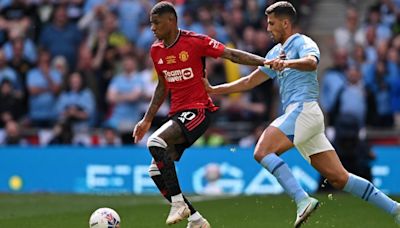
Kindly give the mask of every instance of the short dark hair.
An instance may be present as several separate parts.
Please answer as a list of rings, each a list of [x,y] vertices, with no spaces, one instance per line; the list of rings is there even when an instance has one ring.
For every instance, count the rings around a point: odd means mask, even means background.
[[[165,13],[168,13],[173,14],[177,19],[177,14],[175,9],[172,3],[165,1],[161,1],[154,6],[151,11],[151,14],[156,14],[161,15]]]
[[[265,10],[265,14],[268,15],[274,13],[275,13],[275,15],[279,17],[282,16],[287,16],[292,23],[295,23],[297,19],[297,14],[296,10],[292,4],[286,1],[280,1],[271,5]]]

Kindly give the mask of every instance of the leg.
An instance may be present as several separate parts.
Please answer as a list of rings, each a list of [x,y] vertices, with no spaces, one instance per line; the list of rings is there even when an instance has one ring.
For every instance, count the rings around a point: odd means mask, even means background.
[[[397,217],[396,218],[400,223],[400,204],[390,198],[374,186],[372,183],[365,179],[357,176],[353,174],[347,172],[342,165],[335,151],[332,150],[320,153],[310,156],[311,164],[337,189],[342,189],[347,192],[349,192],[358,197],[384,210],[388,213]]]
[[[308,196],[308,195],[296,180],[287,164],[279,157],[275,154],[281,154],[294,146],[293,144],[282,131],[275,127],[269,126],[263,133],[256,146],[254,156],[257,161],[273,175],[274,175],[287,194],[293,199],[294,199],[297,205],[297,215],[295,223],[295,227],[300,227],[301,225],[311,214],[317,208],[319,204],[318,200]]]
[[[166,188],[168,192],[168,194],[172,197],[171,200],[174,201],[174,196],[181,194],[181,192],[176,173],[174,161],[174,157],[177,156],[166,149],[171,145],[179,144],[184,142],[184,138],[181,130],[178,124],[171,120],[170,120],[150,136],[148,140],[147,145],[154,160],[160,172],[164,179]]]
[[[174,161],[176,154],[167,150],[168,145],[182,144],[185,140],[182,131],[179,125],[172,120],[170,120],[150,136],[148,140],[147,145],[152,155],[158,169],[160,175],[153,175],[153,179],[156,179],[158,184],[161,189],[163,195],[168,199],[170,198],[172,207],[166,222],[168,224],[174,224],[186,218],[190,215],[190,210],[185,202],[181,191],[176,173]],[[154,171],[153,174],[158,174],[157,169],[156,171],[154,166],[150,169]],[[160,176],[161,178],[154,176]]]
[[[263,133],[260,138],[255,148],[254,156],[257,161],[273,175],[277,178],[278,181],[284,189],[290,196],[298,204],[304,199],[308,197],[308,195],[302,188],[294,177],[291,171],[286,163],[279,157],[276,154],[280,155],[286,151],[294,146],[293,144],[286,136],[282,131],[275,127],[269,126]]]
[[[162,195],[167,199],[170,204],[171,202],[171,197],[168,193],[164,180],[154,160],[154,158],[149,168],[149,174],[152,179],[156,185]],[[196,213],[197,211],[193,206],[189,200],[184,196],[183,197],[185,202],[188,206],[190,210],[190,214],[192,215]]]

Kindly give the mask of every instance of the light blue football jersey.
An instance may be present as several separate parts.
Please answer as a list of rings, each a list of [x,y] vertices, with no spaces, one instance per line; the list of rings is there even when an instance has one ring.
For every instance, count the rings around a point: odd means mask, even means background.
[[[317,101],[319,94],[319,87],[317,79],[317,71],[302,71],[290,68],[286,68],[280,72],[262,66],[258,68],[272,79],[277,78],[279,85],[279,89],[284,111],[289,104],[299,102]],[[319,62],[320,56],[319,49],[315,42],[310,38],[304,35],[296,33],[289,37],[283,45],[279,43],[272,48],[266,55],[266,59],[274,59],[278,57],[282,54],[286,55],[286,59],[297,59],[311,55],[316,57]]]

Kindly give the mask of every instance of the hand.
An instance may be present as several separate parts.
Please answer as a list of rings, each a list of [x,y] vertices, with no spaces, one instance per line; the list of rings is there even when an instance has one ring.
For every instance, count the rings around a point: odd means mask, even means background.
[[[281,71],[288,66],[287,61],[283,59],[279,58],[275,58],[277,59],[270,60],[266,60],[264,63],[265,66],[269,66],[269,68],[270,68],[277,71]]]
[[[138,122],[134,128],[132,135],[132,136],[134,139],[134,143],[138,143],[143,137],[149,129],[151,126],[151,122],[149,121],[145,121],[143,118],[142,120]]]
[[[202,78],[203,82],[206,92],[212,94],[214,91],[214,87],[210,85],[210,84],[207,78]]]

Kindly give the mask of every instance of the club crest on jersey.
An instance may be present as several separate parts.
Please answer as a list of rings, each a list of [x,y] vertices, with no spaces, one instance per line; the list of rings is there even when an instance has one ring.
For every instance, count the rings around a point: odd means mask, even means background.
[[[167,82],[177,82],[190,79],[194,77],[194,76],[192,68],[186,68],[182,69],[169,71],[167,70],[163,70],[164,76]]]
[[[172,55],[166,57],[167,64],[171,64],[176,63],[176,57]]]
[[[181,51],[179,54],[179,58],[182,62],[186,62],[188,60],[189,56],[188,52],[186,51]]]

